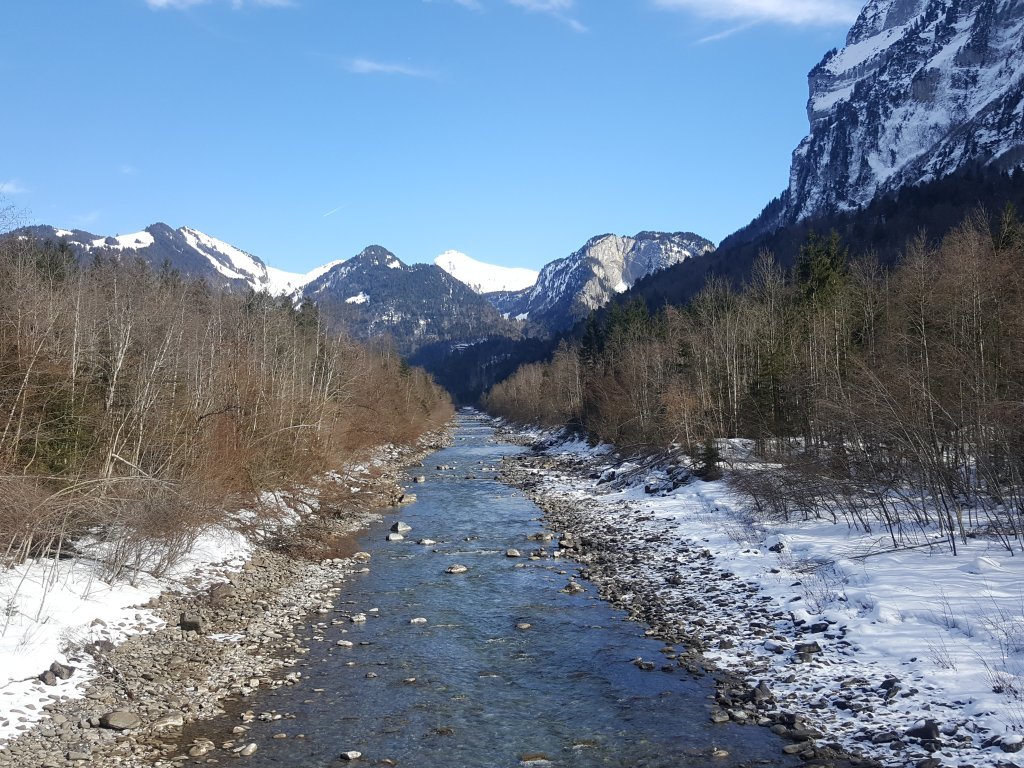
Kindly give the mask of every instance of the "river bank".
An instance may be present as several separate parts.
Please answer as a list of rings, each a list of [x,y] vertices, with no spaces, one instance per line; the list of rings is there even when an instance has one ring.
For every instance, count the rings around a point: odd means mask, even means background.
[[[711,670],[719,680],[714,720],[756,723],[788,738],[787,751],[814,765],[875,765],[923,768],[985,766],[1011,767],[1022,740],[1015,730],[1016,699],[991,690],[989,679],[968,666],[981,626],[969,636],[956,628],[961,606],[948,583],[971,578],[980,563],[991,576],[998,554],[981,542],[973,543],[977,552],[961,560],[911,552],[893,566],[893,555],[856,559],[851,551],[867,552],[865,539],[817,522],[775,531],[744,516],[741,504],[722,482],[705,483],[690,477],[682,464],[657,457],[624,459],[610,449],[511,429],[505,435],[517,443],[533,443],[534,451],[506,459],[501,479],[523,490],[545,513],[547,523],[562,535],[562,554],[580,563],[603,597],[628,611],[634,620],[647,623],[656,637],[686,646],[688,667],[696,674]],[[968,581],[964,601],[982,592]],[[948,635],[928,637],[937,624]],[[919,583],[933,583],[931,596]]]
[[[319,504],[309,500],[283,509],[273,536],[253,513],[238,516],[232,529],[207,532],[190,560],[170,578],[144,580],[135,585],[87,585],[73,606],[56,600],[50,611],[67,610],[74,618],[53,614],[53,623],[64,622],[59,653],[31,648],[36,626],[29,624],[13,653],[24,652],[23,676],[12,676],[0,689],[0,720],[9,738],[0,748],[0,768],[48,767],[75,764],[102,766],[175,766],[189,756],[178,752],[182,725],[221,714],[225,702],[250,696],[257,690],[292,685],[298,677],[292,666],[306,652],[299,629],[308,616],[330,612],[340,582],[368,565],[353,549],[354,537],[401,497],[404,469],[450,441],[450,431],[427,436],[414,446],[385,448],[334,479],[354,501],[338,505],[337,514],[317,515],[312,530],[303,516]],[[82,575],[65,576],[59,563],[46,571],[80,587]],[[226,754],[247,754],[252,748],[243,740],[228,746]],[[48,676],[33,666],[56,655]],[[131,596],[150,596],[131,608]],[[87,618],[91,609],[107,618]],[[296,553],[317,554],[315,561]],[[33,563],[37,571],[48,564]]]

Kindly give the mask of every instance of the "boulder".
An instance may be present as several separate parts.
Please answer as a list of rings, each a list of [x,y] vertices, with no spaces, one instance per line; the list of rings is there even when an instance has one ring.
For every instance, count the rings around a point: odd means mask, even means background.
[[[135,713],[128,710],[115,710],[100,716],[100,726],[108,729],[120,731],[138,728],[142,725],[142,719]]]

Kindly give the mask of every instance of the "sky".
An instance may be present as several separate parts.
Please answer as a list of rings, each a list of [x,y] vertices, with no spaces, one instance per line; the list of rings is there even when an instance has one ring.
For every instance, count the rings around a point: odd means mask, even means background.
[[[254,254],[273,266],[298,272],[357,253],[368,244],[382,244],[406,262],[428,261],[449,248],[491,263],[535,268],[574,251],[595,234],[691,230],[716,242],[745,224],[787,186],[791,152],[808,131],[806,74],[831,47],[840,47],[861,5],[857,0],[90,0],[34,0],[5,4],[0,66],[6,112],[0,126],[0,204],[14,205],[23,221],[112,235],[137,231],[155,222],[194,227]]]

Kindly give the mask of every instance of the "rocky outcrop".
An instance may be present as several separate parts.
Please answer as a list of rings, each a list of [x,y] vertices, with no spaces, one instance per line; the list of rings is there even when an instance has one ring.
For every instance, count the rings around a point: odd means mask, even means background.
[[[535,285],[520,292],[487,295],[497,307],[510,317],[527,320],[534,330],[558,331],[569,327],[604,305],[616,294],[625,291],[641,278],[690,258],[714,251],[714,245],[703,237],[689,232],[668,233],[642,232],[633,237],[606,234],[592,238],[579,250],[567,257],[550,262],[543,268]]]
[[[969,166],[991,166],[1003,170],[1024,165],[1024,4],[1016,0],[869,0],[850,31],[843,49],[830,51],[809,74],[810,96],[807,107],[811,131],[794,152],[788,189],[784,193],[773,226],[863,206],[878,195],[939,178]]]

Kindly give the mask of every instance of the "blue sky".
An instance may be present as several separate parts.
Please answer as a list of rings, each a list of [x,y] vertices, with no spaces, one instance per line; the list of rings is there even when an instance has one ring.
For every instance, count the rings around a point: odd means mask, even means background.
[[[534,268],[571,252],[596,233],[632,234],[643,229],[695,231],[717,241],[754,217],[787,183],[790,153],[806,132],[806,73],[830,47],[840,46],[860,3],[851,0],[92,0],[6,3],[0,73],[5,83],[6,114],[0,123],[0,194],[33,222],[110,234],[132,232],[157,221],[199,228],[285,269],[304,270],[379,242],[407,262],[426,261],[452,247],[483,261]]]

